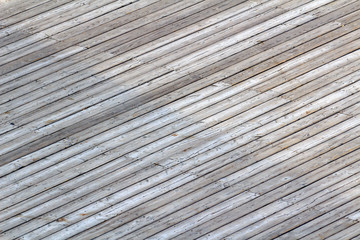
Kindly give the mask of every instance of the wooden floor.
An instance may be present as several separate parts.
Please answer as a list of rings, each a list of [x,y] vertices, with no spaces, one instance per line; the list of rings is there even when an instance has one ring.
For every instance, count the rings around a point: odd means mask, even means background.
[[[0,0],[0,239],[177,239],[181,240],[200,239],[284,239],[360,239],[360,0],[63,0]]]

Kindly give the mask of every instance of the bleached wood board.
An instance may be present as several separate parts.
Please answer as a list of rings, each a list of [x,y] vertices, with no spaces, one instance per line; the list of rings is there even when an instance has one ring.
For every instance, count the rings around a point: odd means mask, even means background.
[[[27,239],[41,238],[48,239],[217,239],[316,238],[324,236],[336,239],[358,238],[359,186],[360,99],[359,2],[340,0],[262,0],[240,1],[198,0],[108,1],[92,0],[26,1],[10,0],[0,4],[5,11],[0,20],[0,84],[0,223],[1,237]]]

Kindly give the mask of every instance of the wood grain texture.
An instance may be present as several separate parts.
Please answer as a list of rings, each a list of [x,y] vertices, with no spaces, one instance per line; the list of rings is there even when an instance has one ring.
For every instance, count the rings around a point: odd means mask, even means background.
[[[41,0],[35,1],[5,0],[0,3],[0,239],[9,239],[229,239],[360,239],[360,2],[356,0],[181,0]]]

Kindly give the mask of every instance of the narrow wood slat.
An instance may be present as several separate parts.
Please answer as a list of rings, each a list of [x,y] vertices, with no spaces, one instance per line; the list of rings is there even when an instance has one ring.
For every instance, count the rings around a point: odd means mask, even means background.
[[[0,44],[0,238],[11,239],[274,239],[359,239],[359,205],[360,81],[359,1],[354,0],[253,0],[249,1],[189,0],[129,0],[123,1],[107,0],[5,1],[0,2]]]
[[[17,1],[11,0],[13,1],[6,1],[8,2],[3,1],[0,3],[1,5],[1,10],[2,14],[0,18],[1,22],[3,22],[5,18],[6,19],[8,20],[8,18],[23,19],[24,19],[30,16],[23,12],[28,12],[33,14],[30,15],[36,15],[38,9],[42,9],[42,11],[47,11],[45,10],[52,8],[48,6],[47,7],[47,8],[41,5],[48,5],[50,1],[46,0],[42,0],[38,1],[33,0],[27,1]],[[57,4],[62,3],[61,1],[57,1],[49,4]],[[14,15],[20,15],[15,17],[14,16]]]
[[[360,223],[357,223],[353,225],[352,226],[345,229],[327,238],[327,239],[331,240],[340,239],[352,239],[353,237],[357,237],[360,233]]]
[[[279,236],[278,239],[299,238],[305,238],[321,237],[325,238],[339,231],[349,227],[356,223],[350,217],[346,216],[351,213],[358,208],[356,203],[360,200],[359,199],[355,199],[339,207],[332,210],[324,209],[317,207],[315,208],[320,210],[323,215],[314,218],[313,216],[310,218],[300,218],[305,220],[312,219],[297,228],[289,230],[288,232],[284,234]],[[254,237],[258,239],[272,231],[274,235],[280,233],[275,230],[275,226],[270,230],[268,230]],[[284,225],[289,223],[284,222],[283,226]]]

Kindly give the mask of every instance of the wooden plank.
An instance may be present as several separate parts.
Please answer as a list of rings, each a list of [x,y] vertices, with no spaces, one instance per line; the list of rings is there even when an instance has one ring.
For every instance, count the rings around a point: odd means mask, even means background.
[[[71,76],[71,78],[65,79],[63,81],[68,87],[69,83],[76,81],[76,76]],[[109,61],[106,63],[96,67],[97,72],[98,71],[102,71],[101,70],[100,66],[109,66],[110,61]],[[90,70],[91,71],[87,70],[87,73],[88,75],[84,76],[85,75],[81,75],[83,79],[84,78],[90,74],[94,74],[94,72]],[[25,99],[29,97],[30,96],[23,96],[22,100],[19,100],[24,103],[25,103],[24,100]],[[50,90],[47,90],[47,93],[50,92],[51,86],[47,86],[49,87],[45,88]],[[115,64],[120,62],[118,61],[112,61],[111,65],[112,64]],[[15,104],[13,100],[11,103],[12,106],[16,106],[16,102]],[[45,95],[44,93],[44,89],[41,89],[41,94]],[[58,88],[59,87],[59,83],[53,85]],[[23,87],[29,90],[29,86],[27,85]],[[9,95],[14,96],[14,92],[10,92]],[[35,93],[32,93],[33,98],[37,96]],[[38,83],[42,81],[37,81],[37,82],[33,83],[38,85],[40,84]],[[16,89],[20,92],[22,91],[21,87],[20,89]],[[133,68],[134,67],[137,65],[133,64]],[[45,84],[46,83],[41,84],[44,86]],[[204,12],[203,14],[206,16],[206,15]],[[66,94],[69,95],[70,93]],[[66,86],[65,84],[64,88]],[[122,61],[124,61],[123,59]]]
[[[21,239],[201,239],[332,238],[343,239],[358,238],[359,202],[360,190],[359,186],[360,82],[359,20],[360,4],[355,0],[323,0],[315,1],[279,0],[230,1],[208,0],[168,0],[132,1],[96,0],[22,1],[0,2],[5,14],[0,20],[0,63],[0,231],[0,238]]]
[[[23,31],[17,31],[11,34],[6,37],[1,38],[1,44],[0,46],[3,51],[8,51],[8,49],[10,44],[15,42],[21,39],[32,35],[30,34],[32,33],[28,33]]]
[[[86,11],[88,6],[91,6],[90,0],[77,0],[75,1],[64,0],[60,1],[49,2],[49,4],[40,5],[40,12],[34,16],[31,16],[33,11],[30,12],[31,15],[23,14],[20,16],[24,16],[25,19],[21,21],[20,19],[14,20],[16,21],[10,19],[6,20],[2,20],[2,24],[9,25],[7,28],[0,31],[0,37],[2,37],[12,33],[15,31],[19,30],[32,31],[36,32],[36,28],[38,24],[44,24],[43,20],[49,24],[49,18],[53,18],[55,23],[57,23],[56,19],[58,15],[62,14],[66,16],[67,13],[71,13],[76,8],[82,7],[78,11],[80,12],[84,10]],[[47,5],[51,4],[50,7]],[[14,22],[18,22],[14,24]]]
[[[103,25],[98,27],[102,31],[96,31],[97,28],[92,31],[77,35],[67,39],[67,40],[59,42],[58,44],[44,48],[41,52],[37,52],[23,57],[13,62],[4,65],[0,67],[0,72],[3,74],[8,73],[14,70],[24,66],[27,68],[29,68],[25,66],[32,62],[37,59],[41,59],[48,55],[56,53],[60,51],[64,51],[71,46],[77,45],[79,42],[83,42],[86,39],[90,38],[107,31],[108,30],[106,26]],[[132,29],[139,25],[143,25],[155,20],[148,17],[146,21],[146,16],[142,15],[147,11],[140,11],[140,13],[134,12],[131,17],[126,17],[127,21],[131,22],[134,18],[138,20],[138,25],[133,25],[129,28]],[[172,12],[176,10],[173,5],[172,9],[167,9],[166,14],[164,9],[163,14],[155,14],[156,18],[161,18],[162,15],[169,14],[169,11]],[[184,8],[191,3],[188,2],[186,6],[185,3],[182,7]],[[106,24],[113,27],[110,23]],[[66,6],[70,8],[73,5]],[[142,17],[142,20],[137,19]],[[85,46],[83,49],[87,49]],[[84,40],[84,35],[86,37]],[[166,4],[164,7],[166,8]]]
[[[353,204],[359,201],[359,199],[355,199],[333,210],[329,211],[323,210],[324,214],[319,217],[315,218],[308,222],[278,237],[278,239],[301,238],[305,238],[305,237],[309,239],[317,237],[321,237],[325,238],[333,234],[349,227],[355,224],[354,220],[345,216],[353,212],[357,205],[358,204]],[[260,234],[262,235],[257,235],[256,238],[263,236],[270,230],[267,231]],[[272,231],[276,230],[273,227]],[[283,225],[287,224],[285,221]],[[304,218],[305,220],[310,218]]]
[[[231,213],[226,213],[222,218],[222,222],[220,219],[212,221],[213,225],[215,222],[225,226],[215,229],[217,230],[202,236],[202,238],[211,237],[211,238],[225,236],[244,226],[244,227],[253,222],[262,219],[275,212],[280,208],[284,208],[292,204],[282,200],[271,202],[273,200],[264,200],[270,196],[266,194],[260,197],[257,201],[253,201],[240,207],[234,211],[233,209]],[[290,187],[285,185],[278,190],[275,199],[281,198],[280,191],[293,191],[290,189],[286,190],[284,189]],[[310,195],[308,199],[309,202],[314,202],[314,205],[317,201],[321,201],[321,198],[318,198]],[[256,211],[251,212],[259,207],[254,203],[257,202],[260,206],[264,206],[264,209],[260,209]],[[231,219],[226,220],[227,223],[230,222],[229,224],[225,225],[224,221],[226,217]],[[198,233],[195,229],[192,234],[205,234],[203,233]],[[216,228],[218,226],[206,226],[212,229]],[[299,192],[305,193],[302,191],[300,186],[296,186],[301,190]],[[202,231],[206,231],[203,226],[201,229]],[[356,182],[354,183],[350,186],[356,186]],[[236,225],[237,226],[235,229],[231,227]],[[349,191],[349,196],[353,196]],[[306,195],[300,199],[306,198]],[[266,205],[267,203],[272,203],[270,205]],[[327,181],[326,177],[323,182]],[[243,215],[245,217],[238,218]],[[235,221],[231,221],[231,220],[235,218]],[[339,190],[343,189],[340,186]],[[295,186],[294,182],[292,185]],[[251,214],[244,215],[248,213]],[[334,174],[335,176],[338,174]],[[308,186],[312,186],[305,184]]]
[[[328,237],[340,231],[348,228],[355,224],[355,222],[345,218],[344,218],[332,223],[325,227],[307,236],[305,236],[309,239],[319,239]]]
[[[353,225],[352,226],[345,229],[327,238],[330,240],[341,239],[352,239],[353,237],[357,237],[360,233],[360,223],[357,223]]]
[[[10,1],[1,1],[0,5],[2,14],[0,18],[1,22],[5,19],[21,13],[21,17],[22,16],[24,15],[23,11],[31,12],[29,11],[34,12],[37,10],[34,10],[42,7],[41,5],[45,4],[49,2],[48,0],[41,0],[37,1],[33,0],[27,1],[16,1],[12,0]],[[26,17],[22,17],[24,18],[28,17],[27,15]]]
[[[149,49],[150,46],[153,48],[159,47],[153,44],[149,45],[151,44],[147,44],[140,49],[139,49],[135,52],[130,53],[129,57],[130,56],[137,56],[136,54],[142,53],[142,52],[151,50],[151,48]],[[157,42],[163,44],[167,42],[168,41],[172,42],[170,41],[175,38],[173,37],[179,38],[179,33],[175,34],[168,39],[161,38],[155,42]],[[32,81],[30,80],[38,78],[37,76],[33,78],[28,76],[27,77],[27,78],[12,83],[12,84],[16,84],[16,86],[19,86],[20,83],[25,80],[28,81]],[[92,49],[92,51],[87,51],[87,54],[83,54],[74,59],[78,59],[85,58],[85,59],[89,57],[89,53],[92,54],[94,54]],[[192,31],[196,31],[197,30],[197,26],[193,26],[189,29]],[[207,19],[205,22],[205,24],[212,24],[213,22]],[[215,21],[221,21],[222,18],[215,18]],[[182,31],[185,32],[181,34],[186,35],[190,33],[186,31]],[[8,84],[3,87],[9,88]],[[51,76],[53,77],[59,77],[54,74],[52,74],[56,76]],[[233,13],[231,14],[233,15],[237,12]],[[78,70],[82,70],[81,68]],[[68,71],[64,71],[65,73]],[[110,58],[109,56],[107,59]],[[104,50],[106,49],[101,49]],[[71,60],[70,63],[72,62]]]
[[[72,31],[72,35],[78,34],[85,31],[112,20],[112,17],[116,16],[117,17],[122,16],[130,12],[146,6],[156,1],[156,0],[152,1],[142,2],[136,2],[127,6],[123,6],[123,3],[116,3],[110,4],[77,17],[70,20],[38,32],[25,39],[23,39],[12,44],[8,44],[5,48],[0,48],[0,55],[4,55],[9,53],[13,51],[48,37],[58,40],[64,40],[53,35],[58,35],[63,34],[69,31]],[[119,7],[121,9],[115,9]],[[34,33],[34,30],[31,31]]]
[[[137,211],[132,211],[125,213],[114,219],[113,224],[117,224],[120,225],[124,221],[125,223],[126,218],[135,219],[132,223],[130,229],[128,224],[124,225],[116,231],[114,231],[113,235],[109,234],[105,236],[123,236],[117,234],[123,234],[130,231],[132,227],[133,228],[137,229],[141,228],[138,223],[151,221],[153,219],[159,218],[159,215],[153,215],[156,214],[160,214],[160,216],[168,215],[169,211],[171,211],[171,205],[169,206],[170,208],[163,208],[157,209],[155,204],[154,208],[157,210],[153,213],[145,214],[146,218],[141,218],[137,219],[136,214]],[[234,192],[234,194],[239,194],[234,190],[239,188],[239,191],[244,191],[242,186],[249,186],[245,183],[232,185],[228,190]],[[173,200],[176,200],[177,204],[173,204],[178,207],[175,210],[182,208],[182,202],[191,197],[186,197],[186,196],[178,200],[177,201],[178,197],[174,196]],[[169,192],[167,195],[181,194],[184,195],[192,191],[189,189],[184,189],[182,192],[180,188],[176,193]],[[196,187],[200,183],[200,188],[203,182],[211,182],[215,178],[205,178],[203,179],[199,179],[199,183],[195,182],[194,183]],[[218,191],[223,188],[227,188],[229,185],[222,184],[218,184],[214,190]],[[198,197],[203,198],[210,193],[206,194],[202,191],[197,191],[199,192]],[[140,210],[140,212],[148,210],[148,206],[143,206]],[[227,196],[229,194],[220,194],[223,196]],[[342,152],[344,150],[339,149],[339,152]],[[192,172],[197,173],[196,169]],[[102,225],[98,226],[101,230]],[[258,182],[254,181],[255,184],[258,184]],[[226,160],[225,158],[218,160]],[[199,172],[196,174],[201,176]],[[175,216],[179,216],[178,212]],[[324,149],[323,147],[318,149]],[[311,155],[311,149],[309,152]],[[168,198],[164,196],[164,199]],[[186,202],[184,204],[186,207]],[[157,201],[160,201],[162,198]],[[198,205],[201,206],[201,203]],[[227,160],[231,161],[231,159]],[[187,184],[190,185],[191,183]],[[237,157],[237,155],[234,156]],[[203,201],[206,202],[206,200]],[[112,222],[109,223],[112,224]],[[96,229],[93,230],[96,231]]]
[[[338,74],[337,72],[336,74]],[[309,75],[311,75],[310,73]],[[324,78],[325,78],[325,77],[324,76]],[[240,85],[240,87],[241,87],[241,86]],[[38,167],[37,168],[38,170]]]

